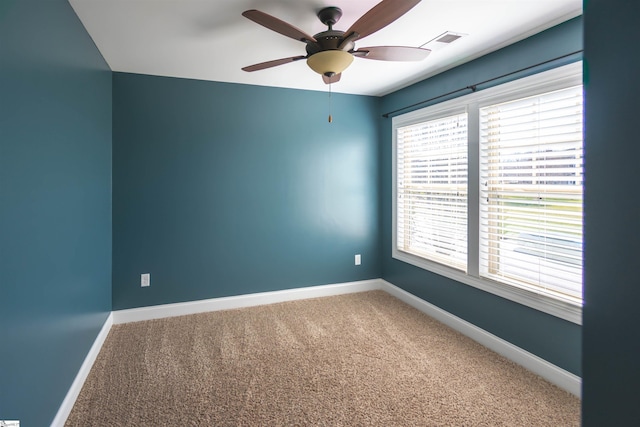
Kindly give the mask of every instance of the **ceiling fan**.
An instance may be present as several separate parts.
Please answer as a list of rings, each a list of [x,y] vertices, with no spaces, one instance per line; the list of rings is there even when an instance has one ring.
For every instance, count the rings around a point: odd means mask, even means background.
[[[241,68],[245,71],[251,72],[273,67],[304,59],[312,70],[322,75],[323,81],[327,84],[338,82],[342,73],[352,62],[354,57],[377,60],[390,61],[419,61],[427,57],[431,50],[421,48],[401,46],[380,46],[359,48],[355,48],[355,41],[365,37],[383,28],[396,20],[418,4],[421,0],[383,0],[358,19],[347,31],[334,30],[333,27],[343,14],[339,7],[326,7],[320,10],[317,15],[321,22],[328,26],[328,30],[311,36],[290,24],[263,12],[256,10],[247,10],[241,14],[247,18],[271,30],[306,44],[306,55],[295,56],[264,62]]]

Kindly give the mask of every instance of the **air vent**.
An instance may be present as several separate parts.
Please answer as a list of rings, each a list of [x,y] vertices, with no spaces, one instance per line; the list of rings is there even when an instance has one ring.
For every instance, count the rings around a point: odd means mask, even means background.
[[[423,48],[429,49],[433,51],[440,49],[448,45],[465,36],[466,34],[447,31],[439,35],[430,41],[421,46]]]
[[[442,43],[450,43],[456,40],[461,37],[461,35],[449,34],[445,34],[445,35],[437,39],[436,41]]]

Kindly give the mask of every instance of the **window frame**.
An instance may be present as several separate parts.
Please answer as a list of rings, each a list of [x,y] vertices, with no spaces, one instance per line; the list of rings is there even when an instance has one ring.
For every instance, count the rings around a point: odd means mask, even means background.
[[[490,279],[480,277],[479,269],[480,173],[479,111],[482,107],[536,95],[578,85],[583,85],[582,70],[582,60],[574,63],[518,79],[404,114],[392,117],[392,258],[402,261],[437,274],[577,324],[582,324],[582,301],[570,298],[561,299]],[[452,267],[398,250],[397,242],[397,128],[414,124],[444,116],[452,111],[460,112],[462,108],[467,112],[468,152],[468,202],[468,234],[467,273]]]

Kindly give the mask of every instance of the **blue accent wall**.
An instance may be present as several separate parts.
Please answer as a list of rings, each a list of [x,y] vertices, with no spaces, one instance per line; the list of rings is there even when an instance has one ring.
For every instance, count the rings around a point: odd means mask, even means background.
[[[585,132],[585,297],[583,337],[583,426],[640,426],[639,394],[640,372],[638,365],[640,358],[640,283],[638,271],[640,256],[640,179],[638,175],[640,154],[640,139],[638,135],[638,114],[640,55],[637,48],[640,38],[638,30],[639,2],[618,0],[589,0],[584,4],[585,48],[585,95],[586,109]]]
[[[425,300],[577,375],[581,374],[581,327],[577,325],[427,271],[392,258],[392,138],[391,119],[382,118],[380,123],[381,135],[381,163],[382,278]],[[582,49],[582,18],[579,17],[495,52],[386,96],[382,100],[382,112],[386,113],[471,85],[566,55],[569,57],[487,84],[478,86],[478,90],[581,59],[581,54],[571,54]],[[468,91],[423,104],[419,108],[469,93]]]
[[[379,247],[378,132],[379,98],[334,93],[331,98],[333,123],[328,123],[329,93],[115,73],[113,83],[113,130],[114,134],[113,167],[113,310],[367,279],[380,277]],[[140,288],[141,273],[151,273],[151,287]],[[362,254],[362,265],[354,266],[354,254]]]
[[[111,308],[111,72],[66,0],[1,0],[0,5],[0,419],[18,419],[23,426],[47,426],[52,421]]]

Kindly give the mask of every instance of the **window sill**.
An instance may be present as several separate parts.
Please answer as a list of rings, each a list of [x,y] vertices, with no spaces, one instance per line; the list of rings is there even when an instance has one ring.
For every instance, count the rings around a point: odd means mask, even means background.
[[[525,289],[470,275],[458,270],[394,249],[392,254],[393,258],[410,264],[439,275],[476,288],[565,320],[577,324],[582,325],[582,306],[569,300],[564,300],[541,294]]]

